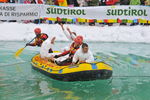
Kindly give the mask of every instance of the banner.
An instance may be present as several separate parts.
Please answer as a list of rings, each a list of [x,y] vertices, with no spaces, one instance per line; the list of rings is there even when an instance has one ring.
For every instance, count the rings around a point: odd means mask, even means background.
[[[76,18],[91,19],[103,20],[106,19],[128,19],[132,20],[137,19],[143,19],[150,20],[150,7],[148,6],[111,6],[107,6],[89,7],[62,7],[52,6],[40,4],[0,4],[0,19],[3,20],[29,20],[41,18],[47,17],[48,18],[58,18],[56,17],[63,18],[68,18],[72,19]]]
[[[23,4],[11,4],[3,3],[5,4],[0,4],[0,20],[31,20],[35,19],[40,18],[40,14],[41,6],[39,5]],[[42,7],[43,9],[43,6]]]
[[[45,8],[43,12],[42,10],[42,15],[45,17],[52,17],[69,18],[78,18],[95,19],[118,19],[116,18],[125,19],[140,19],[138,18],[150,20],[150,7],[146,6],[106,6],[90,7],[76,7],[72,8],[66,7],[54,7],[46,6],[43,8]]]

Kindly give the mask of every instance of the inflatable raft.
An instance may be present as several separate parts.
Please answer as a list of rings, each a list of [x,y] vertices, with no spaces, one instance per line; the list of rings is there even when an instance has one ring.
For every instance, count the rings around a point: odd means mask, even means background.
[[[78,64],[80,65],[68,66],[59,66],[51,62],[46,61],[41,58],[39,54],[38,54],[33,57],[31,62],[33,69],[37,70],[46,75],[54,79],[62,81],[87,81],[101,79],[109,79],[112,75],[112,68],[108,65],[103,62],[86,63]]]

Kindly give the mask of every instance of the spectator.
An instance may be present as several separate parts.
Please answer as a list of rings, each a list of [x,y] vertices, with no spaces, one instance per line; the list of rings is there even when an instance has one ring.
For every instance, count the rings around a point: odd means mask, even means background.
[[[139,0],[130,0],[130,5],[141,5],[141,1]]]
[[[78,7],[79,5],[77,1],[78,0],[67,0],[67,3],[69,7],[75,7],[73,6]]]
[[[106,5],[106,1],[108,0],[99,0],[99,2],[101,6],[105,6]]]
[[[67,1],[68,0],[57,0],[59,6],[62,6],[67,7],[68,6]]]
[[[31,1],[29,0],[25,0],[24,3],[25,4],[31,4]]]
[[[0,3],[7,3],[9,1],[7,0],[0,0]]]
[[[8,0],[10,4],[11,3],[16,3],[16,0]]]
[[[50,5],[54,5],[54,4],[53,0],[46,0],[46,4]]]
[[[54,0],[54,5],[58,5],[59,7],[58,0]]]
[[[99,0],[87,0],[88,6],[98,6],[99,4]]]
[[[35,0],[36,4],[44,4],[44,1],[42,0]]]
[[[144,2],[146,6],[150,6],[150,0],[145,0],[145,2]]]
[[[118,0],[106,0],[106,5],[114,5],[118,2],[120,1]]]
[[[36,1],[35,0],[31,0],[31,4],[36,4]]]
[[[141,5],[145,5],[145,1],[147,0],[139,0],[141,1]]]
[[[77,0],[77,2],[79,5],[79,7],[84,7],[88,6],[87,3],[87,1],[85,0]]]
[[[120,0],[120,5],[129,5],[130,4],[130,0]]]

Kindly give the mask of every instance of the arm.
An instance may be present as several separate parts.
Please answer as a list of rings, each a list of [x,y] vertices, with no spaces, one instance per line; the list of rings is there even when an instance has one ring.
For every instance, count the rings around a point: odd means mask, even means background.
[[[36,41],[32,42],[34,43],[27,43],[26,46],[36,46]]]
[[[78,52],[76,52],[73,58],[72,65],[75,65],[79,59],[78,60],[79,56],[78,58]]]
[[[51,44],[54,44],[55,42],[56,37],[53,37],[51,40]]]
[[[71,40],[74,40],[76,37],[77,36],[75,32],[71,32],[70,28],[67,27],[67,31],[69,32]]]
[[[72,40],[71,36],[68,34],[67,33],[64,28],[63,24],[60,24],[61,28],[62,28],[63,32],[68,39],[68,40]]]
[[[64,56],[70,53],[70,50],[66,51],[58,55],[55,55],[54,58],[58,58],[62,56]]]

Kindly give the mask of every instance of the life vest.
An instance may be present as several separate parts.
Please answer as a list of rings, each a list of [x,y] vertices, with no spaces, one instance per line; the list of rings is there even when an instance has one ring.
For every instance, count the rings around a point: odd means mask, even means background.
[[[116,5],[114,4],[120,1],[116,0],[106,0],[106,5]]]
[[[63,6],[67,7],[68,5],[67,4],[67,0],[57,0],[59,5],[59,6]]]
[[[40,35],[40,36],[35,39],[35,42],[37,46],[41,46],[44,41],[48,38],[48,35],[43,33]]]
[[[0,3],[7,3],[9,1],[7,0],[0,0]]]
[[[70,47],[70,51],[69,56],[72,57],[73,57],[76,52],[80,47],[81,46],[75,47],[74,48],[74,43],[72,43]]]

